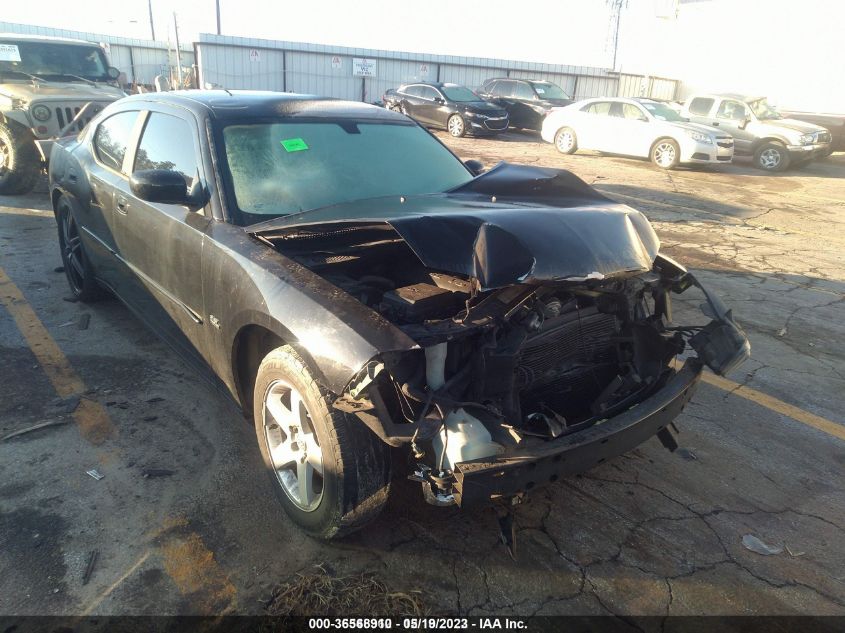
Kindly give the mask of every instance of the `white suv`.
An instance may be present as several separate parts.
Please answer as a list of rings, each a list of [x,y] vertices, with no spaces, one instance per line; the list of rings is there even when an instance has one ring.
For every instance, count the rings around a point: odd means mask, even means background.
[[[78,133],[93,116],[107,105],[126,95],[114,84],[120,71],[109,66],[105,54],[97,44],[79,40],[17,34],[0,34],[0,194],[21,194],[32,190],[49,156],[53,142],[60,137]]]

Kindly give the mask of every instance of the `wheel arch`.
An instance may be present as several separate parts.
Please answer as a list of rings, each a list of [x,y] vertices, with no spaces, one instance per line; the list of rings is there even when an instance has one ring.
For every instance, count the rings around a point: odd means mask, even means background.
[[[773,135],[769,135],[755,140],[752,144],[752,154],[756,152],[761,146],[767,143],[777,143],[785,146],[789,146],[789,141],[783,137]]]
[[[668,134],[663,134],[665,135],[660,136],[653,141],[649,148],[648,156],[650,157],[658,143],[662,141],[668,140],[672,141],[677,144],[680,149],[681,144],[680,141],[676,138]]]
[[[231,369],[237,400],[243,410],[245,417],[251,418],[253,411],[253,392],[258,369],[262,361],[270,351],[284,345],[289,345],[295,349],[305,363],[315,380],[325,389],[326,382],[309,352],[300,345],[295,336],[278,323],[271,320],[263,325],[254,321],[245,324],[238,329],[233,339],[231,349]]]

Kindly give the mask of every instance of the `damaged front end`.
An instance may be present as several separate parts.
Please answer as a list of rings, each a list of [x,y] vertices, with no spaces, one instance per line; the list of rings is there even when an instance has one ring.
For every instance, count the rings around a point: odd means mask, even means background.
[[[334,402],[334,407],[356,415],[389,445],[410,447],[415,474],[429,503],[464,506],[517,496],[568,474],[582,472],[657,435],[668,448],[676,446],[668,427],[694,394],[704,364],[723,375],[749,357],[749,343],[729,311],[683,267],[658,253],[659,243],[645,217],[630,208],[612,203],[567,172],[505,166],[479,177],[460,190],[439,196],[374,201],[367,203],[368,216],[348,221],[348,207],[255,226],[254,234],[356,298],[417,343],[416,349],[384,350],[363,367]],[[704,291],[708,324],[679,326],[672,322],[671,296],[694,286]],[[673,361],[680,356],[687,358],[679,370]]]

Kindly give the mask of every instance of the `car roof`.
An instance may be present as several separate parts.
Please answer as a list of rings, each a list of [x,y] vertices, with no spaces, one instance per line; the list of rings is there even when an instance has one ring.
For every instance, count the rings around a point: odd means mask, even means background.
[[[92,46],[98,46],[97,43],[76,39],[28,34],[10,33],[2,32],[0,35],[0,40],[10,40],[66,44]]]
[[[423,85],[437,88],[450,87],[464,87],[464,85],[459,83],[451,82],[442,82],[420,81],[414,81],[402,84],[401,87],[405,87],[417,85]]]
[[[554,82],[550,80],[542,79],[533,79],[518,77],[495,77],[487,79],[482,83],[502,80],[515,81],[519,81],[529,83],[540,83],[553,84]]]
[[[191,90],[148,93],[133,95],[120,100],[120,104],[149,102],[167,104],[183,107],[198,113],[207,113],[218,119],[232,119],[248,117],[302,117],[379,120],[404,122],[408,119],[401,114],[369,104],[304,94],[274,92],[270,91],[226,90]]]
[[[765,97],[760,96],[748,95],[737,93],[704,93],[702,94],[695,94],[690,98],[711,98],[732,99],[748,103]]]

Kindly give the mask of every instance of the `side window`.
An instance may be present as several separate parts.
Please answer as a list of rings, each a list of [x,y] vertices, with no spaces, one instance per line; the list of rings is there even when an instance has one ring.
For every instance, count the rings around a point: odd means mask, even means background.
[[[622,114],[623,118],[630,120],[641,120],[647,118],[645,114],[640,110],[640,108],[632,104],[626,103],[622,103]]]
[[[725,100],[721,104],[716,114],[717,118],[732,120],[743,120],[747,115],[747,111],[745,105],[737,101]]]
[[[494,86],[492,94],[498,97],[510,97],[512,93],[512,86],[513,82],[507,81],[498,81]]]
[[[697,97],[691,101],[688,109],[691,114],[702,116],[706,116],[710,111],[714,103],[714,99],[710,98]]]
[[[406,95],[417,97],[421,96],[420,93],[421,89],[420,86],[409,86],[403,91]]]
[[[514,88],[512,96],[516,98],[529,100],[533,100],[535,95],[534,91],[527,83],[521,82],[516,82]]]
[[[130,111],[114,114],[100,123],[95,133],[93,142],[96,155],[101,163],[117,171],[121,170],[132,130],[138,115],[138,111]]]
[[[582,110],[590,114],[606,116],[609,115],[611,107],[611,102],[603,101],[592,103]]]
[[[429,100],[433,100],[433,99],[438,96],[438,92],[429,86],[420,86],[421,92],[420,96],[425,99]]]
[[[187,188],[191,187],[198,177],[198,170],[192,129],[186,121],[170,115],[152,112],[146,122],[136,155],[133,171],[160,169],[176,171],[185,178]]]

